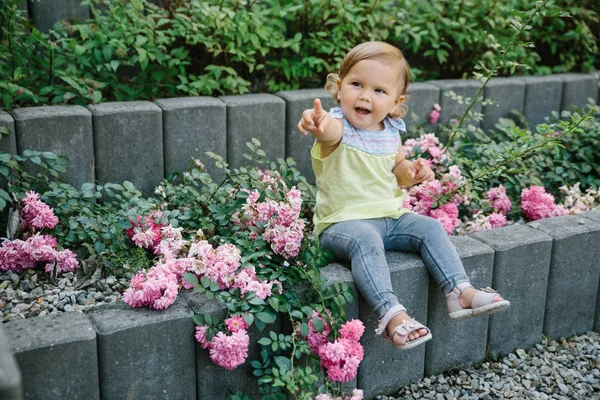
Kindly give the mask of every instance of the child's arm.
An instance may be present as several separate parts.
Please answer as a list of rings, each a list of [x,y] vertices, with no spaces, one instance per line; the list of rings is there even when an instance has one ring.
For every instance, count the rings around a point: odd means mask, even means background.
[[[298,124],[298,128],[301,133],[307,135],[309,131],[323,146],[334,146],[338,144],[343,134],[343,123],[342,119],[337,119],[333,117],[322,108],[321,103],[319,99],[314,99],[314,108],[305,110]]]
[[[427,164],[425,160],[420,158],[412,162],[406,159],[404,153],[404,148],[400,142],[395,164],[392,171],[396,177],[398,185],[401,186],[409,187],[422,182],[432,180],[435,178],[435,174]]]

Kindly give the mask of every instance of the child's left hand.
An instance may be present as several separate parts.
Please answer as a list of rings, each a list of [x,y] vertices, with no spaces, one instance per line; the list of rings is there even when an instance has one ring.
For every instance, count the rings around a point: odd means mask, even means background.
[[[414,182],[419,183],[435,179],[435,175],[429,166],[425,159],[420,158],[415,160],[409,168],[408,173],[409,178],[413,180]]]

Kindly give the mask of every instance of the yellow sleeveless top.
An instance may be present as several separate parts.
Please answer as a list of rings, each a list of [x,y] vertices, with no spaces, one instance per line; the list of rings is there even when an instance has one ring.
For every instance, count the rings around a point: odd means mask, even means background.
[[[369,131],[354,128],[343,116],[340,108],[334,108],[329,112],[336,118],[344,118],[344,130],[342,141],[336,149],[325,158],[321,158],[321,145],[316,141],[311,151],[312,164],[316,179],[317,191],[314,218],[314,237],[317,242],[320,234],[331,224],[348,220],[371,219],[387,217],[398,218],[409,211],[403,207],[403,195],[397,185],[396,177],[392,172],[400,142],[400,131],[405,131],[404,122],[400,119],[385,118],[384,123],[385,127],[384,131]]]

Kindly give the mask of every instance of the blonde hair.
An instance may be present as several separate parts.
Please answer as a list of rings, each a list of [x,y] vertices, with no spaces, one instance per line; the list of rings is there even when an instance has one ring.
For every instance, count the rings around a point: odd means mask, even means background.
[[[353,48],[347,53],[342,62],[338,73],[332,73],[328,74],[326,83],[324,89],[331,94],[334,100],[339,104],[338,87],[338,81],[341,81],[357,63],[363,60],[382,60],[399,64],[398,73],[399,81],[403,83],[400,88],[398,98],[406,93],[410,79],[410,66],[400,50],[396,47],[384,42],[373,41],[361,43]],[[406,116],[408,107],[402,102],[389,116],[394,118]]]

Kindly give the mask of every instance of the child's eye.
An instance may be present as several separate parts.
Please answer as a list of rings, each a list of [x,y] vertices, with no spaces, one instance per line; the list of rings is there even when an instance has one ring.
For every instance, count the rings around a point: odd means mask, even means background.
[[[385,94],[386,92],[382,89],[377,89],[375,90],[377,93],[381,93]]]
[[[350,84],[357,87],[361,87],[361,84],[358,82],[353,82]]]

